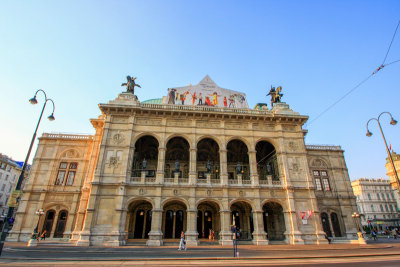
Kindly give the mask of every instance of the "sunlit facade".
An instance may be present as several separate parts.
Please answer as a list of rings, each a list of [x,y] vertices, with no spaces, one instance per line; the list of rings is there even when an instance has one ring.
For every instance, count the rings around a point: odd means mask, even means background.
[[[26,186],[9,241],[27,241],[37,222],[34,211],[42,207],[45,211],[39,222],[39,230],[46,229],[49,237],[83,246],[97,245],[116,246],[139,242],[156,247],[179,238],[181,231],[185,232],[188,245],[197,245],[205,241],[224,245],[232,243],[232,224],[240,231],[240,242],[262,245],[279,243],[296,244],[316,244],[327,243],[325,233],[338,243],[357,242],[356,227],[351,215],[357,209],[342,150],[339,146],[325,146],[305,145],[304,137],[307,132],[302,127],[309,117],[293,112],[286,103],[277,103],[270,109],[259,103],[254,110],[248,108],[245,94],[218,87],[207,75],[199,84],[169,89],[166,97],[140,103],[132,93],[122,93],[114,100],[99,105],[102,115],[90,121],[97,132],[92,135],[42,134],[34,160],[29,180]],[[213,231],[215,241],[209,237]]]

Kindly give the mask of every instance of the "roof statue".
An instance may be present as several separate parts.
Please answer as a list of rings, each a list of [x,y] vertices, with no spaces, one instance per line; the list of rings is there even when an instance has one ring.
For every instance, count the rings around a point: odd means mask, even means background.
[[[279,103],[281,102],[281,98],[283,95],[282,93],[281,95],[282,88],[283,87],[279,86],[276,88],[271,86],[271,88],[268,94],[266,96],[271,95],[271,108],[272,108],[274,103]]]
[[[136,78],[137,77],[132,77],[128,75],[126,78],[127,78],[127,82],[126,83],[122,83],[121,86],[126,86],[127,90],[126,92],[128,92],[134,94],[134,90],[136,86],[137,87],[141,88],[141,86],[135,82]]]

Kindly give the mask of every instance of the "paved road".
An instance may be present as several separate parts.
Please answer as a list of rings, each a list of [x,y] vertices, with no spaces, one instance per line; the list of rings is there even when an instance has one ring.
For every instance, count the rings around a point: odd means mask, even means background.
[[[53,266],[57,265],[70,266],[136,266],[140,265],[155,266],[189,266],[193,265],[204,266],[230,266],[234,265],[249,266],[305,266],[316,265],[339,266],[400,266],[400,242],[389,241],[392,243],[376,243],[365,245],[341,245],[337,244],[316,246],[312,245],[304,245],[292,246],[288,245],[258,246],[245,245],[239,246],[239,260],[233,258],[233,252],[231,247],[221,246],[202,246],[190,248],[186,251],[178,251],[176,247],[161,247],[127,246],[117,248],[103,247],[68,247],[51,244],[42,244],[37,247],[27,247],[23,244],[17,244],[7,243],[0,259],[0,265],[15,266],[27,266],[27,264],[34,266]]]

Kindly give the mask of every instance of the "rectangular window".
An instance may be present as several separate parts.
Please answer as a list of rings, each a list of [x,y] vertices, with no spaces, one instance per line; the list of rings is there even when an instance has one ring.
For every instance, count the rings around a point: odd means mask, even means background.
[[[8,191],[9,194],[11,192],[12,186],[11,184]]]
[[[0,173],[0,180],[2,176],[2,173]]]
[[[322,186],[320,178],[315,178],[316,189],[320,191],[322,191]]]
[[[59,169],[55,185],[69,185],[67,186],[73,185],[77,167],[78,163],[74,162],[70,163],[66,162],[61,162],[59,166]]]
[[[319,171],[315,170],[313,172],[314,176],[319,176]]]
[[[69,169],[77,169],[77,163],[70,163]]]
[[[9,175],[7,173],[5,176],[5,181],[8,181]]]
[[[13,181],[15,181],[16,175],[14,173],[12,180]]]
[[[325,176],[326,177],[327,176],[327,172],[325,171],[321,171],[321,176]]]
[[[3,184],[1,188],[1,191],[4,191],[5,187],[5,184]]]
[[[6,168],[6,164],[4,163],[2,163],[1,166],[2,169],[5,169]]]
[[[66,162],[61,162],[60,165],[60,169],[66,169],[68,165]]]
[[[66,172],[67,171],[61,171],[61,169],[58,173],[57,179],[56,181],[56,185],[61,185],[63,184]]]
[[[331,190],[328,178],[324,178],[323,181],[324,190],[326,191],[330,191]]]
[[[69,171],[68,173],[67,182],[66,180],[66,185],[72,185],[74,181],[75,173],[75,171]]]

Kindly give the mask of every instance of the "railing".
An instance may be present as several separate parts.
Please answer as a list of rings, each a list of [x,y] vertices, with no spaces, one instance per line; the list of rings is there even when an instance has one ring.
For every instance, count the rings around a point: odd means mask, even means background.
[[[94,140],[94,136],[92,135],[88,135],[70,134],[65,134],[47,133],[43,133],[42,137],[44,138],[55,139],[59,139],[78,140]]]
[[[242,184],[251,184],[251,180],[242,180]]]
[[[268,180],[262,180],[264,179],[260,180],[259,181],[260,186],[262,184],[263,185],[267,185],[268,183],[269,185]]]
[[[238,180],[236,179],[229,179],[228,182],[228,184],[238,184]]]
[[[327,145],[306,145],[306,149],[315,150],[325,150],[342,151],[341,146]]]
[[[220,184],[221,182],[221,180],[219,179],[212,179],[210,180],[212,184]]]
[[[197,179],[197,183],[200,184],[206,184],[207,183],[207,179]]]
[[[174,183],[174,178],[164,178],[164,182],[167,183]]]
[[[272,185],[281,185],[282,184],[280,180],[278,181],[272,181]]]
[[[141,182],[141,177],[131,177],[131,182],[132,182],[136,183]]]

